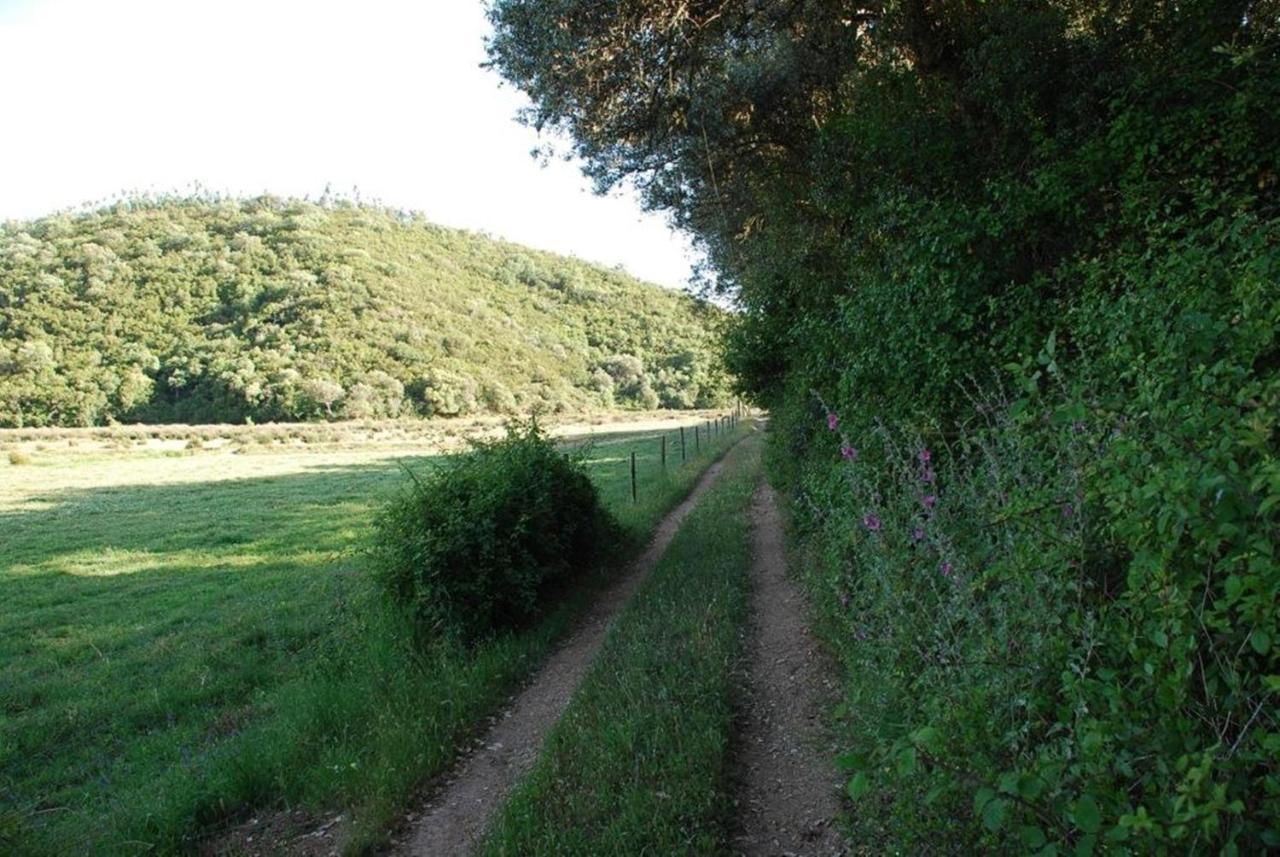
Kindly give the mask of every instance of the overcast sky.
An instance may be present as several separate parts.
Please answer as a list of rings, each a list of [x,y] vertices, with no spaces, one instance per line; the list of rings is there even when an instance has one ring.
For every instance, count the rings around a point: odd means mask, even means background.
[[[596,197],[574,165],[557,161],[543,168],[528,155],[538,137],[512,119],[523,97],[480,66],[487,27],[480,0],[37,0],[0,0],[0,81],[4,81],[4,126],[0,134],[0,219],[32,217],[129,191],[189,191],[195,181],[210,189],[240,194],[319,195],[326,186],[398,207],[422,211],[435,222],[485,231],[532,246],[626,268],[638,276],[669,285],[684,285],[691,265],[687,244],[656,215],[643,215],[632,196]]]

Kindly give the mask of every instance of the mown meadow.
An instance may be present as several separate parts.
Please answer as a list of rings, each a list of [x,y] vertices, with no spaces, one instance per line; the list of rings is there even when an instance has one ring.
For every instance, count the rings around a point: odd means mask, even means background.
[[[195,455],[208,469],[176,482],[161,479],[175,458],[140,455],[8,467],[0,502],[0,574],[6,598],[0,609],[0,841],[25,853],[127,853],[184,850],[257,812],[300,807],[312,817],[340,807],[355,812],[348,847],[357,851],[381,840],[393,814],[424,780],[447,766],[458,746],[527,674],[606,575],[596,573],[517,632],[497,635],[476,646],[416,646],[410,620],[387,599],[370,572],[370,533],[381,508],[409,482],[406,469],[423,478],[444,463],[440,457],[320,452],[238,457],[261,459],[261,474],[218,479],[220,454]],[[660,466],[661,434],[612,435],[581,448],[582,464],[628,545],[638,543],[726,444],[727,433],[695,450],[689,430],[689,461],[681,467],[676,433],[667,432],[668,468]],[[93,487],[93,475],[77,476],[83,487],[43,490],[60,468],[112,471],[106,487]],[[631,500],[631,453],[636,453],[638,503]]]

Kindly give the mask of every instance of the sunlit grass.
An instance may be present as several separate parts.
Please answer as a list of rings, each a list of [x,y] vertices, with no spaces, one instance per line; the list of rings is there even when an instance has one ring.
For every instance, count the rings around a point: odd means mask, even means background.
[[[376,509],[404,480],[402,464],[419,470],[439,466],[436,457],[387,459],[384,454],[292,455],[291,471],[280,460],[256,462],[267,472],[230,478],[217,469],[229,456],[181,458],[183,467],[208,466],[210,481],[166,481],[156,459],[77,463],[76,487],[41,491],[37,483],[0,489],[0,559],[0,838],[15,827],[22,848],[57,853],[135,853],[146,846],[175,851],[248,806],[361,804],[363,822],[356,844],[376,840],[383,822],[412,787],[448,762],[459,738],[527,672],[573,615],[570,604],[524,635],[496,641],[477,654],[438,653],[434,662],[407,661],[398,617],[388,614],[367,578],[363,552]],[[710,456],[662,476],[657,436],[641,435],[600,441],[585,454],[604,501],[632,534],[643,534],[687,490]],[[636,450],[640,503],[630,502],[630,450]],[[9,468],[26,480],[51,468]],[[91,487],[100,466],[106,487]]]

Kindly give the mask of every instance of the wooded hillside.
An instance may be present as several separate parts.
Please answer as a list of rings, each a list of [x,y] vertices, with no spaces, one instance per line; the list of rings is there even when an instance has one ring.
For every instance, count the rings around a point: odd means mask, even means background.
[[[682,294],[639,282],[624,273],[431,224],[420,218],[369,206],[260,198],[252,200],[138,199],[96,211],[0,225],[0,426],[87,426],[112,422],[227,422],[492,413],[588,407],[706,407],[722,403],[728,394],[713,345],[724,313]]]

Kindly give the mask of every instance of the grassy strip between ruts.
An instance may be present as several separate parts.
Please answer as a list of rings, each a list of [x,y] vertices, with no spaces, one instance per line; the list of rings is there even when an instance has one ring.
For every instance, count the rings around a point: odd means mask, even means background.
[[[524,633],[500,637],[471,651],[441,650],[424,657],[409,649],[407,622],[387,608],[358,561],[370,505],[399,475],[383,465],[356,479],[352,472],[176,487],[178,499],[131,489],[122,499],[94,492],[94,516],[70,506],[46,522],[49,512],[24,513],[0,570],[19,602],[50,598],[51,587],[94,582],[94,612],[74,607],[78,590],[62,592],[57,602],[75,614],[51,615],[55,607],[0,612],[0,626],[26,623],[6,639],[22,641],[43,627],[72,627],[97,645],[84,645],[91,656],[52,663],[16,644],[15,659],[0,664],[0,700],[11,717],[0,721],[0,852],[28,854],[176,852],[243,819],[286,808],[312,815],[337,807],[352,807],[355,823],[345,850],[364,851],[381,839],[388,823],[422,782],[446,768],[459,746],[530,671],[603,579],[585,581],[570,599]],[[628,532],[640,539],[689,491],[702,471],[736,437],[725,434],[682,467],[658,465],[658,436],[637,436],[593,444],[585,457],[594,482]],[[160,559],[177,532],[184,550],[211,551],[210,539],[246,529],[256,514],[267,518],[226,550],[254,550],[253,559],[268,570],[283,565],[267,592],[252,589],[261,575],[201,575],[196,590],[180,569],[87,578],[64,574],[68,551],[81,545],[100,553],[122,535]],[[333,551],[330,564],[294,569],[288,558],[302,549]],[[253,676],[241,676],[250,653],[262,660],[279,646],[290,670],[257,664]],[[630,503],[629,451],[639,452],[640,503]],[[112,645],[102,629],[127,623],[134,646]],[[67,728],[63,711],[73,709],[96,723],[94,729]],[[172,516],[211,514],[208,535]],[[286,639],[281,613],[299,614],[302,629]],[[157,600],[162,592],[191,605],[190,617]],[[165,645],[151,644],[145,630],[158,622],[166,629]],[[235,669],[225,693],[209,689],[227,669]],[[347,505],[312,509],[337,491]],[[207,496],[226,498],[223,508],[206,508]],[[77,541],[56,541],[72,522]],[[252,607],[252,635],[239,627]],[[324,538],[341,531],[343,549]],[[267,506],[250,502],[266,491]]]
[[[759,479],[759,442],[750,440],[728,457],[726,472],[690,515],[659,564],[611,629],[599,657],[561,721],[555,726],[533,771],[515,791],[488,834],[484,855],[564,855],[718,853],[724,851],[729,806],[726,788],[726,766],[733,721],[734,670],[740,654],[740,630],[747,613],[750,557],[750,503]]]

